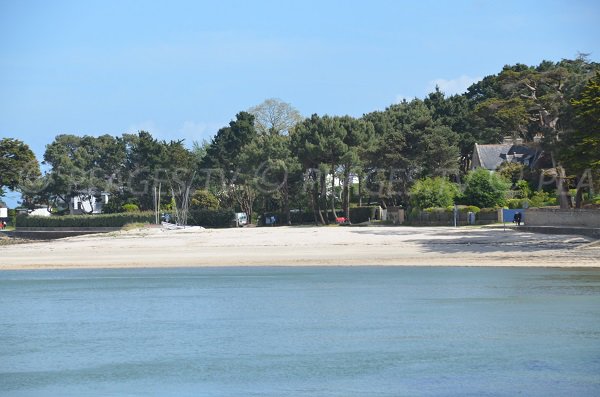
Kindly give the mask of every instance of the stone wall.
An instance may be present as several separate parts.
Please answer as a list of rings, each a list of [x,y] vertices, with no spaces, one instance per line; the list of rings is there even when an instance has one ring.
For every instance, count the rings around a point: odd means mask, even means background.
[[[600,210],[596,209],[570,209],[566,210],[551,208],[530,208],[525,210],[525,222],[527,226],[560,226],[581,227],[600,228]]]

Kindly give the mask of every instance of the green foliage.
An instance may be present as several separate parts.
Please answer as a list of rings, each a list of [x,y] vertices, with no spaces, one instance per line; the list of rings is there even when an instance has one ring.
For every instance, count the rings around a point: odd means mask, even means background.
[[[22,215],[17,216],[17,227],[49,227],[53,228],[62,227],[122,227],[129,223],[154,223],[155,219],[154,213],[150,212],[139,212],[137,213],[107,214],[91,215],[76,215],[54,216],[46,217]]]
[[[239,155],[244,146],[252,141],[257,135],[254,125],[254,116],[246,112],[241,112],[236,115],[236,120],[230,122],[228,127],[221,128],[217,133],[207,148],[202,164],[204,168],[221,168],[224,172],[224,176],[228,181],[231,177],[231,173],[236,171],[239,165]]]
[[[235,212],[232,210],[222,210],[200,209],[191,209],[188,218],[188,224],[198,226],[219,228],[231,226],[235,218]]]
[[[584,170],[587,168],[600,169],[600,72],[596,72],[595,76],[587,83],[578,97],[571,100],[571,104],[573,108],[574,117],[571,128],[561,138],[560,149],[560,157],[567,168],[575,172]]]
[[[515,184],[522,179],[524,172],[524,165],[519,163],[509,162],[504,162],[495,170],[508,181]]]
[[[49,175],[47,188],[48,194],[61,198],[65,201],[79,195],[85,195],[89,197],[100,192],[109,190],[110,180],[124,162],[126,157],[124,142],[118,138],[107,135],[97,137],[68,135],[64,134],[57,136],[51,144],[47,145],[44,155],[44,162],[53,168]]]
[[[447,179],[440,177],[436,177],[434,178],[427,178],[419,180],[414,184],[410,191],[411,199],[411,204],[415,207],[419,208],[442,207],[446,207],[452,205],[456,196],[458,195],[459,191],[458,185],[447,180]]]
[[[192,195],[190,203],[190,208],[194,210],[198,209],[202,209],[215,210],[219,209],[219,201],[217,197],[209,191],[205,189],[197,189]]]
[[[9,219],[7,223],[8,223],[8,226],[13,226],[13,228],[16,224],[16,221],[17,213],[15,209],[8,209],[8,217]]]
[[[140,210],[138,205],[130,203],[122,205],[123,212],[130,213],[135,212],[139,212]]]
[[[476,214],[480,212],[482,210],[478,207],[473,205],[470,205],[466,206],[460,206],[459,211],[465,213],[472,212]]]
[[[540,207],[557,205],[558,201],[556,197],[553,196],[549,193],[541,190],[533,193],[530,199],[529,203],[531,207]]]
[[[509,183],[503,177],[496,173],[490,173],[487,169],[479,168],[470,172],[465,179],[465,189],[463,193],[462,199],[468,204],[477,206],[481,208],[486,207],[504,206],[505,196],[509,188]]]
[[[530,200],[528,199],[507,199],[505,205],[510,209],[522,209],[531,206],[533,206]]]
[[[519,180],[516,184],[515,195],[516,198],[526,199],[530,197],[532,193],[531,194],[531,189],[529,184],[527,181],[523,180]]]
[[[430,208],[425,208],[423,211],[427,213],[433,214],[434,213],[441,213],[452,212],[447,209],[448,208],[434,207],[428,207]]]
[[[6,187],[12,190],[16,190],[29,180],[34,179],[40,176],[39,164],[33,153],[27,144],[19,140],[10,138],[2,138],[0,141],[0,193],[3,192],[2,188]]]
[[[531,143],[535,134],[544,134],[539,148],[566,170],[568,180],[576,182],[585,169],[591,168],[594,181],[600,167],[599,111],[600,66],[582,57],[558,62],[543,61],[538,67],[519,64],[505,66],[498,74],[489,76],[469,87],[466,94],[447,97],[437,88],[423,100],[404,101],[360,117],[315,115],[303,120],[289,104],[270,99],[247,112],[241,112],[209,142],[195,143],[193,150],[188,150],[181,141],[159,141],[144,131],[119,137],[59,135],[47,148],[44,159],[51,169],[46,176],[27,183],[25,205],[65,200],[75,196],[90,197],[104,191],[111,193],[111,199],[104,211],[121,212],[124,204],[137,204],[141,210],[154,209],[154,189],[161,185],[161,210],[170,211],[183,207],[188,193],[204,186],[218,198],[219,208],[242,209],[253,218],[253,211],[287,214],[290,207],[311,209],[307,218],[312,223],[314,213],[323,214],[322,222],[331,222],[335,215],[349,215],[354,223],[366,217],[352,218],[350,201],[381,202],[388,206],[446,207],[453,201],[487,207],[502,205],[505,184],[493,177],[468,176],[465,194],[456,198],[452,187],[440,189],[433,181],[436,177],[463,176],[469,170],[474,143],[498,143],[506,133]],[[534,196],[526,182],[528,170],[514,163],[502,165],[498,171],[513,185],[510,198],[523,199]],[[3,186],[15,187],[17,166],[7,165],[7,157],[0,152],[0,193]],[[215,198],[206,194],[190,204],[195,208],[216,208]],[[536,200],[541,206],[553,203],[556,199],[537,195]],[[349,192],[354,178],[359,178],[359,192]],[[218,168],[209,176],[202,172],[209,168]],[[584,201],[584,193],[578,191],[577,202]],[[19,142],[3,139],[0,148],[7,142]]]

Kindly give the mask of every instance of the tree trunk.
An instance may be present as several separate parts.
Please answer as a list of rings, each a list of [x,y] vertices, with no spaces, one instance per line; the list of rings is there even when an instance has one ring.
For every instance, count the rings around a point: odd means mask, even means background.
[[[359,175],[358,178],[358,189],[359,203],[359,207],[362,206],[362,193],[363,195],[362,186],[362,182],[363,180],[362,175]]]
[[[332,213],[334,220],[334,222],[337,217],[337,216],[335,208],[335,166],[332,162],[331,169],[331,174],[332,178],[331,187],[331,203]]]
[[[565,188],[565,183],[566,177],[565,172],[563,167],[555,161],[554,153],[551,153],[551,158],[552,162],[556,175],[556,193],[558,198],[559,204],[561,209],[568,209],[572,207],[571,198],[568,189]]]
[[[350,169],[350,165],[347,164],[344,170],[343,196],[343,208],[346,220],[350,223],[350,194],[349,187]]]
[[[580,209],[581,209],[582,205],[583,197],[583,189],[579,188],[577,190],[575,201],[575,208]]]
[[[283,188],[283,207],[284,213],[286,217],[286,223],[288,226],[291,225],[291,214],[289,204],[289,187],[288,182],[286,177],[286,179]]]
[[[325,173],[321,173],[320,178],[321,196],[321,200],[319,200],[319,213],[321,220],[324,224],[329,224],[329,218],[327,215],[327,205],[326,182],[326,177]],[[323,212],[322,208],[326,209],[325,210],[325,217],[323,217],[322,210]],[[323,207],[321,207],[322,203]]]

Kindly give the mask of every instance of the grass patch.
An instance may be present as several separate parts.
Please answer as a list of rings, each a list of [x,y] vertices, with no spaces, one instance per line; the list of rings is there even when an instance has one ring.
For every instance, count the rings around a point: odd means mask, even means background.
[[[139,229],[146,229],[150,227],[150,223],[140,222],[132,222],[134,223],[129,223],[124,225],[121,229],[121,230],[125,231],[129,231]]]

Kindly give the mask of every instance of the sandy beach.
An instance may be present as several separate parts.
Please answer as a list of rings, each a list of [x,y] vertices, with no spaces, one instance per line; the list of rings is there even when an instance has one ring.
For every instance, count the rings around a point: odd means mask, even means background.
[[[179,230],[165,230],[160,227],[74,237],[57,240],[5,246],[1,247],[0,270],[29,269],[164,267],[219,266],[369,265],[444,266],[540,266],[563,267],[600,267],[600,247],[589,239],[580,236],[535,234],[499,228],[345,227],[279,227],[273,228],[209,229],[194,228]]]

